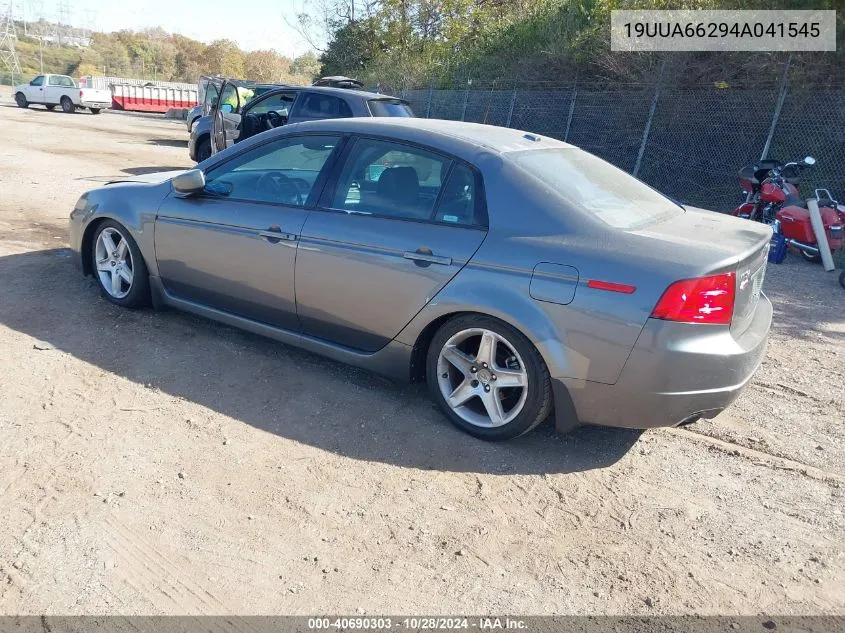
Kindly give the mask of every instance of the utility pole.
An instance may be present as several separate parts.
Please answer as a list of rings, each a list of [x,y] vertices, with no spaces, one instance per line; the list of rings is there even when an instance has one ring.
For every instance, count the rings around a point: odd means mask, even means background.
[[[0,63],[12,73],[12,85],[14,85],[14,76],[22,73],[18,55],[15,48],[16,33],[14,24],[13,7],[13,2],[10,0],[5,11],[0,17]]]

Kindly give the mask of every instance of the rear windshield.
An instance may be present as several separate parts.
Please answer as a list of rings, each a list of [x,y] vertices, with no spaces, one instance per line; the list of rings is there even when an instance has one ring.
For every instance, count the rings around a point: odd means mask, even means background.
[[[377,99],[369,100],[369,105],[370,111],[373,117],[413,117],[414,115],[409,106],[401,100]]]
[[[636,229],[683,213],[683,208],[636,178],[591,154],[575,148],[552,148],[511,152],[507,156],[523,169],[554,189],[557,194],[573,206],[593,215],[611,227],[623,229]]]

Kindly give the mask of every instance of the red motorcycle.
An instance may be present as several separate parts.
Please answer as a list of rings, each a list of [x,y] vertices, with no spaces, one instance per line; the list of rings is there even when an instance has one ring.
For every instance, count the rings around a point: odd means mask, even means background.
[[[809,156],[802,160],[784,164],[776,160],[763,160],[756,164],[744,167],[739,174],[739,181],[746,194],[746,201],[730,213],[735,216],[772,225],[774,232],[784,235],[786,243],[798,249],[804,258],[817,263],[821,258],[806,203],[799,194],[798,185],[802,171],[814,165],[816,160]],[[830,249],[834,251],[845,245],[845,206],[839,205],[827,189],[816,189],[815,194]]]

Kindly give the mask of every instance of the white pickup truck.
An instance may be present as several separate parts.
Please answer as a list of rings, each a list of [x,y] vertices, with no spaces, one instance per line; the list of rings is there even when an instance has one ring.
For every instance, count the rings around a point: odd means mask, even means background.
[[[111,107],[112,98],[111,91],[107,89],[79,88],[71,77],[62,75],[47,74],[37,76],[29,83],[16,86],[15,91],[15,101],[19,107],[26,108],[32,104],[42,104],[49,110],[53,110],[57,104],[67,113],[72,113],[78,108],[87,108],[94,114],[99,114],[102,109]]]

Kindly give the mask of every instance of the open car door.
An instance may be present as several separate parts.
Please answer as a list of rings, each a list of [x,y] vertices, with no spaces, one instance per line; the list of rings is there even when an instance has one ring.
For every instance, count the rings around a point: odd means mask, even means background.
[[[295,87],[284,87],[270,90],[250,101],[244,106],[241,112],[240,122],[235,143],[244,140],[262,132],[288,124],[290,112],[299,92]]]
[[[255,99],[251,99],[252,91],[249,87],[225,80],[220,89],[220,98],[212,113],[212,151],[216,153],[240,141],[259,133],[287,124],[289,113],[298,94],[297,89],[292,87],[282,87],[265,92]]]
[[[232,116],[240,112],[240,95],[236,85],[224,79],[217,90],[218,97],[213,103],[210,114],[212,123],[211,140],[212,154],[222,151],[234,143],[233,132],[239,123],[239,115],[236,123],[232,121]]]

